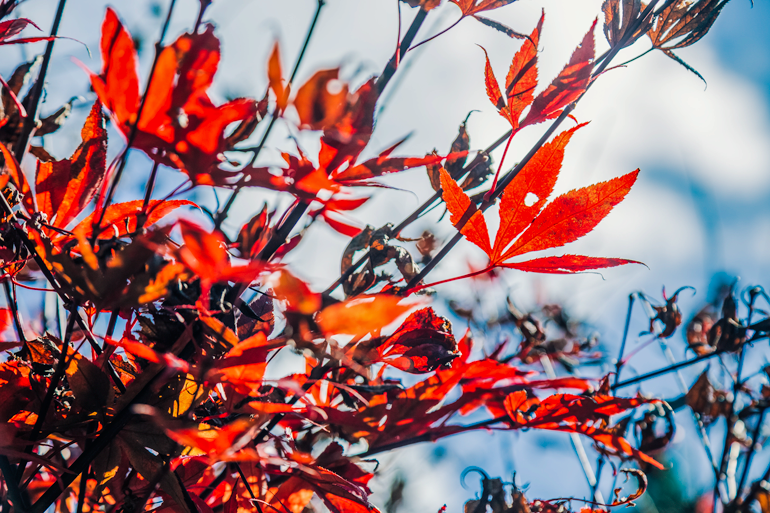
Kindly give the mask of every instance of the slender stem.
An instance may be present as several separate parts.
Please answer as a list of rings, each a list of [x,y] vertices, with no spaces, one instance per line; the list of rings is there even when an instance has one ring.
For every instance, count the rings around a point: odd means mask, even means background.
[[[599,489],[601,482],[602,471],[605,463],[605,455],[600,453],[597,459],[597,463],[596,464],[597,468],[595,476],[595,482],[591,489],[591,496],[595,498],[597,497],[597,494],[601,494]]]
[[[107,332],[106,330],[105,338],[110,339],[113,337],[114,332],[119,314],[119,310],[115,308],[111,313],[108,323]]]
[[[613,385],[617,385],[623,365],[624,365],[623,358],[632,315],[632,310],[634,302],[636,298],[636,293],[629,294],[629,304],[625,324],[624,332],[619,352],[618,358],[615,365],[616,369],[614,378]]]
[[[724,474],[725,480],[726,498],[726,502],[732,500],[730,483],[735,483],[726,475],[730,449],[732,444],[736,443],[732,437],[732,427],[735,423],[736,417],[735,405],[742,386],[742,374],[746,351],[747,347],[745,345],[739,349],[738,365],[735,379],[733,383],[733,400],[730,404],[730,412],[726,419],[726,430],[723,450],[719,470],[719,474],[715,486],[715,499],[718,492],[719,480]],[[753,315],[753,308],[756,295],[752,293],[748,314],[747,325],[751,325],[751,319]],[[740,488],[735,488],[736,495],[740,493]]]
[[[395,53],[400,55],[401,36],[402,30],[402,23],[401,4],[401,0],[396,0],[397,12],[398,24]]]
[[[87,489],[87,484],[89,471],[88,466],[81,476],[79,486],[79,491],[78,493],[76,513],[82,513],[83,511]],[[88,424],[87,433],[89,436],[85,442],[86,446],[90,443],[90,436],[94,431],[97,426],[98,422],[93,421]]]
[[[197,33],[199,28],[202,23],[203,17],[206,11],[211,4],[212,0],[200,0],[200,5],[193,31],[193,33]]]
[[[35,128],[38,110],[50,61],[52,56],[55,40],[58,32],[66,2],[66,0],[59,0],[59,1],[50,34],[54,39],[48,41],[46,47],[38,77],[30,93],[29,99],[29,103],[26,107],[27,113],[21,132],[14,148],[14,154],[20,163],[23,155],[26,151],[27,146],[33,130]]]
[[[159,161],[155,159],[151,172],[146,188],[141,212],[138,218],[137,229],[141,229],[146,221],[147,211],[153,191],[156,179],[159,165]]]
[[[14,478],[15,472],[6,455],[0,455],[0,472],[2,472],[8,494],[13,504],[14,511],[17,513],[25,513],[29,510],[28,499],[20,489],[18,484]],[[4,497],[3,504],[3,511],[6,511],[5,507],[7,504]]]
[[[254,492],[243,471],[240,463],[236,462],[235,461],[234,465],[238,473],[240,478],[243,482],[253,502],[256,506],[258,513],[263,513],[257,497]]]
[[[581,466],[589,487],[595,500],[604,504],[604,498],[601,492],[598,488],[598,481],[589,461],[584,447],[578,433],[572,432],[568,434],[575,453]],[[543,368],[545,374],[548,379],[556,379],[556,373],[548,355],[541,355],[540,362]]]
[[[692,359],[683,361],[673,365],[660,369],[623,381],[618,382],[612,386],[612,391],[622,388],[654,378],[667,373],[676,371],[685,367],[705,361],[726,352],[725,349],[719,349],[711,353],[705,354]]]
[[[163,42],[169,27],[176,0],[171,0],[160,36],[155,46],[155,53],[153,62],[147,80],[145,88],[145,93],[142,97],[136,116],[136,120],[132,126],[127,140],[127,144],[109,188],[108,193],[102,206],[98,218],[98,223],[95,223],[93,233],[94,240],[98,237],[104,217],[106,211],[113,198],[115,192],[128,160],[129,151],[132,147],[139,130],[139,126],[141,119],[148,97],[148,93],[154,77],[163,47]]]
[[[770,467],[769,465],[761,480],[756,481],[752,487],[751,490],[743,504],[745,508],[746,507],[750,506],[757,497],[761,487],[763,486],[762,483],[770,481]]]
[[[746,457],[746,458],[737,490],[737,497],[740,497],[742,491],[745,485],[750,469],[753,457],[756,451],[758,444],[758,439],[760,435],[762,426],[764,422],[765,415],[767,408],[762,408],[758,419],[751,436],[752,444]]]
[[[498,169],[494,177],[490,190],[485,194],[484,198],[487,199],[492,195],[497,186],[498,178],[501,171],[508,151],[511,143],[516,132],[512,131],[511,130],[511,134],[507,142],[498,166]]]
[[[409,294],[417,292],[421,290],[442,284],[458,280],[472,277],[484,274],[491,271],[498,266],[493,265],[483,269],[457,277],[451,278],[428,284],[420,285],[417,287],[408,291]]]
[[[75,317],[78,313],[73,308],[70,313],[57,365],[53,375],[50,379],[50,383],[38,412],[38,416],[31,433],[29,437],[30,444],[25,447],[25,454],[31,454],[36,440],[40,434],[47,415],[60,381],[64,375],[67,364],[67,358],[70,340],[74,326]],[[27,460],[22,460],[19,465],[18,480],[20,481],[26,468]]]
[[[269,261],[275,253],[286,241],[291,231],[305,213],[309,207],[311,202],[306,200],[302,200],[297,202],[289,214],[270,238],[268,242],[258,255],[257,259],[263,261]]]
[[[376,83],[377,89],[380,94],[383,91],[394,75],[401,60],[409,49],[424,21],[427,15],[427,11],[420,9],[411,24],[399,46],[400,53],[396,52],[391,58]]]
[[[11,311],[15,328],[20,342],[25,343],[27,340],[24,331],[17,305],[16,298],[11,288],[10,282],[10,277],[3,280],[3,284],[5,291],[8,306]]]
[[[293,83],[301,63],[309,46],[310,41],[315,30],[321,11],[325,4],[325,0],[318,0],[315,12],[299,55],[297,58],[288,82],[289,88]],[[279,110],[276,108],[266,129],[257,147],[253,150],[253,154],[248,165],[253,165],[261,152],[279,116]],[[228,213],[241,189],[239,188],[234,190],[222,210],[215,215],[215,228],[219,229],[222,223],[226,218]]]
[[[435,39],[440,36],[449,31],[462,21],[465,17],[461,17],[461,18],[457,20],[451,25],[445,29],[434,35],[426,39],[415,45],[408,50],[410,51],[414,50],[423,45]]]

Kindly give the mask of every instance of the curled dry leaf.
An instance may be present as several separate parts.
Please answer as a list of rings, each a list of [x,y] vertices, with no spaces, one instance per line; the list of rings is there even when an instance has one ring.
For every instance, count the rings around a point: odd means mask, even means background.
[[[617,488],[614,490],[615,498],[610,506],[626,505],[630,506],[634,505],[633,502],[644,494],[648,485],[648,481],[645,473],[641,469],[624,468],[619,471],[626,474],[626,482],[632,474],[636,479],[637,483],[637,490],[631,494],[625,497],[620,497],[620,492],[622,488]]]
[[[685,396],[685,402],[695,413],[699,415],[704,424],[708,425],[714,422],[720,417],[729,415],[732,407],[732,398],[730,393],[715,388],[708,377],[708,371],[706,370],[701,374],[697,380],[692,386]]]
[[[666,4],[666,8],[659,14],[655,16],[647,32],[654,48],[659,49],[666,55],[696,75],[705,82],[703,76],[679,57],[673,53],[673,50],[690,46],[706,35],[729,0],[676,0]]]
[[[605,16],[605,22],[603,28],[605,36],[612,47],[618,45],[623,41],[623,47],[627,47],[634,43],[637,39],[646,33],[652,22],[652,17],[649,17],[635,29],[633,33],[627,33],[632,25],[638,22],[640,16],[643,10],[646,6],[641,0],[605,0],[602,6],[602,10]]]
[[[712,327],[716,320],[712,307],[709,305],[699,311],[691,320],[688,324],[686,330],[686,339],[690,348],[699,356],[713,352],[714,348],[709,344],[708,335]]]
[[[338,79],[339,69],[322,70],[317,72],[303,85],[299,89],[293,103],[300,118],[301,125],[314,130],[323,130],[334,125],[343,114],[347,97],[349,93],[348,86]]]

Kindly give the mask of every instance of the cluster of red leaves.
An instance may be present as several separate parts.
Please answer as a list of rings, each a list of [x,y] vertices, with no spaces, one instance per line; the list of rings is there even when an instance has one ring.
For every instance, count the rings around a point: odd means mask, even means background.
[[[207,94],[217,69],[220,55],[219,42],[209,25],[203,33],[183,35],[161,51],[157,63],[157,68],[143,96],[140,92],[136,52],[133,40],[112,9],[108,9],[102,28],[101,52],[102,56],[102,74],[91,74],[92,86],[105,107],[111,112],[118,127],[125,136],[133,139],[133,144],[159,162],[184,171],[194,183],[212,185],[222,180],[216,170],[220,155],[225,151],[230,150],[239,139],[225,136],[225,128],[236,122],[253,130],[259,118],[257,101],[249,99],[237,99],[216,107]]]
[[[57,160],[39,145],[29,150],[37,159],[33,181],[21,169],[30,133],[23,134],[26,111],[17,98],[32,64],[21,65],[3,89],[0,151],[3,155],[0,257],[9,284],[46,280],[68,312],[55,328],[44,310],[40,323],[22,321],[10,286],[0,328],[18,338],[0,346],[10,354],[0,365],[1,469],[8,503],[17,511],[41,513],[58,501],[57,510],[141,509],[200,512],[272,509],[280,513],[303,513],[316,495],[332,513],[373,513],[368,484],[374,474],[367,456],[408,445],[495,426],[566,431],[589,436],[608,454],[660,466],[623,438],[611,418],[651,401],[619,398],[576,377],[542,378],[530,364],[546,337],[539,328],[527,336],[518,317],[515,322],[526,338],[518,354],[503,356],[503,344],[489,355],[473,359],[470,334],[457,341],[449,321],[427,306],[402,298],[391,285],[374,294],[364,294],[387,276],[374,276],[374,268],[394,260],[403,277],[415,277],[417,266],[406,249],[389,244],[399,236],[388,228],[360,230],[342,214],[360,208],[369,198],[351,196],[349,187],[378,186],[381,176],[423,166],[435,168],[452,222],[489,257],[490,264],[475,275],[500,267],[536,272],[567,273],[632,263],[628,260],[568,255],[510,263],[512,257],[569,244],[591,231],[630,190],[637,173],[564,194],[547,203],[557,181],[567,143],[581,124],[542,146],[501,196],[499,229],[492,243],[482,212],[443,166],[462,170],[470,146],[467,136],[445,156],[394,157],[403,139],[361,163],[360,158],[372,138],[376,106],[381,90],[375,77],[354,89],[339,80],[339,68],[318,71],[295,91],[284,75],[277,43],[267,62],[268,90],[262,100],[243,98],[216,105],[209,95],[220,59],[220,45],[211,24],[184,35],[159,50],[152,72],[142,93],[135,43],[113,9],[108,9],[101,30],[101,73],[89,73],[96,98],[80,133],[81,143],[69,158]],[[343,302],[317,293],[283,266],[282,259],[296,248],[305,230],[289,238],[282,228],[286,217],[263,207],[233,237],[184,218],[160,227],[157,223],[182,206],[198,206],[186,199],[152,199],[152,178],[145,200],[110,203],[129,149],[140,149],[156,163],[183,172],[191,187],[259,187],[292,195],[311,223],[320,217],[335,230],[353,237],[342,265],[358,250],[370,250],[369,265]],[[538,47],[543,19],[528,38],[478,14],[509,4],[510,0],[453,0],[463,14],[524,41],[509,70],[504,96],[486,60],[485,81],[490,100],[511,125],[513,133],[556,116],[586,92],[594,62],[593,26],[556,80],[536,96]],[[318,158],[310,159],[300,150],[282,153],[285,166],[260,167],[235,157],[267,112],[300,130],[320,131]],[[10,39],[33,22],[23,19],[0,22],[0,44],[51,41],[51,37]],[[110,119],[129,143],[109,164],[106,120]],[[306,371],[279,377],[275,357],[304,358]],[[55,132],[66,117],[67,105],[37,125],[37,136]],[[439,4],[435,0],[414,0],[425,12]],[[473,413],[484,420],[468,424],[462,418]],[[401,373],[415,375],[404,388]],[[475,174],[473,188],[485,181]],[[557,393],[565,388],[582,395]]]

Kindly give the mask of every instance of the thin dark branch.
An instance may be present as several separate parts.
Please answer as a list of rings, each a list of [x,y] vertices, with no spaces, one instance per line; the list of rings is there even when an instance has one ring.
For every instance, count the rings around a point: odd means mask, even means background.
[[[690,360],[686,360],[670,366],[663,368],[616,383],[612,387],[612,391],[635,384],[640,383],[667,373],[676,371],[678,370],[710,359],[726,352],[726,349],[719,349],[714,352],[699,356]]]
[[[56,37],[58,32],[66,2],[66,0],[59,0],[59,1],[50,34],[54,39],[48,40],[39,73],[29,97],[29,104],[25,106],[27,113],[22,129],[13,151],[16,158],[20,163],[29,142],[32,132],[36,125],[37,115],[46,77],[52,54]]]
[[[19,341],[23,343],[27,341],[21,320],[15,295],[11,288],[10,281],[10,277],[3,280],[3,284],[6,296],[7,304],[11,311],[14,324]]]
[[[153,192],[159,166],[159,161],[155,159],[145,191],[141,212],[137,218],[137,229],[141,231],[146,221],[147,215],[147,211],[151,198]]]
[[[106,331],[105,338],[111,339],[113,336],[119,314],[119,310],[115,308],[111,313],[108,323],[108,326]]]
[[[212,481],[198,496],[205,501],[224,480],[231,471],[230,470],[229,465],[224,465],[222,470]]]
[[[613,385],[617,385],[619,380],[623,365],[623,357],[627,340],[632,314],[632,310],[636,297],[636,293],[629,294],[629,304],[625,323],[624,332],[621,344],[617,361],[615,366],[616,368]]]
[[[200,5],[193,31],[193,33],[197,33],[199,28],[202,23],[205,12],[211,4],[213,0],[200,0]]]
[[[411,46],[427,15],[427,11],[420,9],[413,20],[399,47],[400,53],[395,52],[386,66],[383,72],[377,80],[376,84],[379,94],[383,91],[394,75],[398,68],[398,65]]]
[[[258,513],[263,513],[261,506],[259,503],[258,498],[255,494],[242,469],[241,464],[235,461],[234,465],[250,496],[252,500],[252,503],[256,506]]]
[[[757,495],[762,487],[763,487],[763,483],[770,481],[770,467],[769,465],[762,478],[754,483],[748,495],[743,503],[743,507],[749,507],[757,497]]]
[[[15,474],[13,465],[11,465],[6,455],[0,455],[0,472],[2,472],[7,490],[8,495],[13,503],[14,511],[16,513],[25,513],[29,510],[28,499],[19,487],[17,482],[14,478]],[[3,511],[5,511],[5,507],[8,503],[3,500]]]
[[[752,460],[758,446],[758,439],[760,435],[762,426],[764,422],[765,414],[767,410],[766,408],[762,408],[758,419],[751,436],[751,445],[745,459],[744,465],[738,487],[737,488],[737,497],[740,497],[743,489],[746,483],[751,466]]]
[[[77,506],[76,513],[82,513],[86,497],[89,469],[88,466],[83,473],[80,480],[77,502]],[[88,437],[85,442],[86,446],[90,443],[90,436],[94,431],[98,424],[95,420],[89,423],[87,431]]]

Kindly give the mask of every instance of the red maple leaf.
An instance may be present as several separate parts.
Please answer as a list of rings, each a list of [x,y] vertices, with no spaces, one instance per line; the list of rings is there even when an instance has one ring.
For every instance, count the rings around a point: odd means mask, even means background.
[[[552,192],[560,171],[566,146],[574,132],[584,125],[579,125],[556,136],[554,140],[542,146],[504,191],[499,208],[500,226],[492,244],[483,214],[445,170],[441,169],[441,182],[444,200],[450,213],[450,220],[456,227],[467,219],[461,229],[462,234],[485,252],[490,261],[487,267],[464,277],[482,274],[499,266],[531,272],[566,274],[639,262],[622,259],[569,255],[539,258],[522,262],[507,262],[512,258],[523,254],[562,246],[587,234],[619,203],[623,200],[636,180],[639,170],[615,179],[565,193],[546,205],[547,198]]]
[[[131,37],[112,9],[108,9],[102,28],[101,48],[103,65],[101,75],[91,74],[92,86],[106,108],[110,110],[120,131],[128,137],[137,122],[143,100],[144,105],[138,124],[134,145],[158,162],[184,171],[195,184],[212,185],[222,183],[233,174],[216,169],[224,151],[231,149],[231,144],[225,136],[226,128],[236,122],[248,124],[257,117],[257,102],[251,99],[236,99],[219,106],[214,105],[207,92],[214,78],[220,58],[219,43],[210,24],[202,33],[183,35],[161,51],[153,77],[146,90],[144,100],[140,98],[136,51]]]

